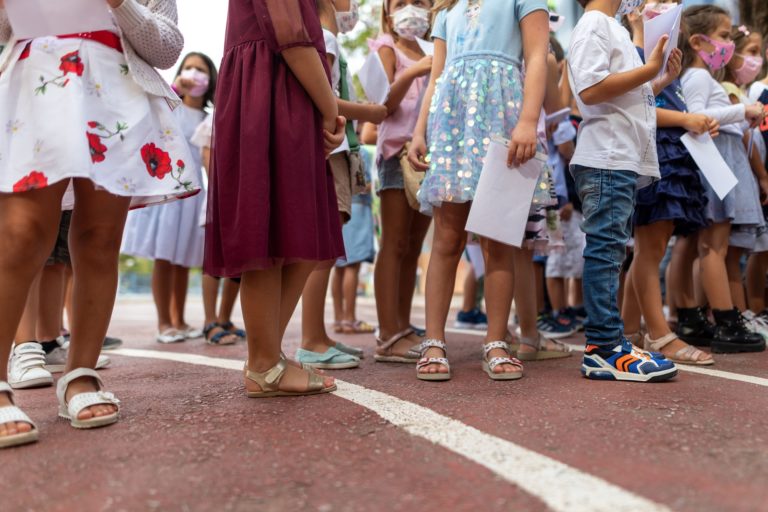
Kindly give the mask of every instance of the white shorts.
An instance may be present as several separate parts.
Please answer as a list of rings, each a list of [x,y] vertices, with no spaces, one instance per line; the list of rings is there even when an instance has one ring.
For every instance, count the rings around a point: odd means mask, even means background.
[[[580,227],[583,218],[581,214],[574,211],[569,221],[561,221],[561,226],[565,243],[565,249],[558,251],[553,251],[548,255],[546,269],[546,278],[582,278],[584,265],[583,253],[586,243],[586,238]]]

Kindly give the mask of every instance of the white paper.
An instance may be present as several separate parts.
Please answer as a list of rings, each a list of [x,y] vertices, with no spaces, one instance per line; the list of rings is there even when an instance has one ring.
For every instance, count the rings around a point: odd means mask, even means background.
[[[370,102],[383,105],[386,101],[389,95],[390,89],[389,79],[378,52],[371,52],[359,72],[358,76],[367,98]]]
[[[426,56],[434,56],[434,43],[423,39],[417,38],[417,43]]]
[[[569,118],[571,111],[571,107],[566,107],[566,108],[548,115],[546,116],[545,121],[545,125],[549,126],[553,124],[559,124],[563,121]]]
[[[6,11],[15,37],[19,39],[30,39],[38,37],[61,35],[108,29],[114,26],[113,18],[105,0],[5,0]]]
[[[712,139],[709,133],[705,133],[698,135],[688,132],[681,137],[681,141],[685,146],[696,163],[707,181],[721,200],[735,187],[738,181],[734,174],[719,152]]]
[[[525,231],[536,185],[539,180],[543,165],[546,161],[546,155],[537,154],[536,158],[517,168],[508,168],[507,163],[508,147],[503,141],[492,140],[490,144],[466,225],[466,231],[512,246],[521,247],[524,240]]]
[[[467,255],[475,273],[475,278],[478,280],[485,276],[485,263],[481,245],[476,243],[474,244],[467,244],[466,249]]]
[[[673,49],[677,48],[678,44],[682,14],[684,5],[680,5],[650,20],[644,21],[644,50],[645,58],[648,59],[659,41],[665,35],[669,35],[669,41],[665,53],[662,67],[659,75],[663,74],[667,67],[668,60]]]

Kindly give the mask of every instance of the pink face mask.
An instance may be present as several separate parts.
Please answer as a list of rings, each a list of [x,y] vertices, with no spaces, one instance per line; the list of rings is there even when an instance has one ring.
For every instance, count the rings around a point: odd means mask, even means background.
[[[764,59],[758,56],[738,55],[742,58],[743,63],[739,68],[734,71],[734,74],[736,79],[737,85],[747,85],[755,80],[763,67]]]
[[[703,34],[699,34],[700,37],[714,46],[714,50],[711,52],[700,50],[698,54],[709,68],[713,71],[717,71],[724,68],[732,58],[735,52],[735,43],[715,40]]]

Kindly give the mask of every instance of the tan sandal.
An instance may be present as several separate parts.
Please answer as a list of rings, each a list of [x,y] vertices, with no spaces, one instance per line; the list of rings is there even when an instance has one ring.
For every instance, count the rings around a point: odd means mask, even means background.
[[[571,347],[557,340],[549,339],[539,336],[535,342],[526,338],[520,338],[520,344],[534,348],[536,351],[527,351],[517,350],[517,358],[523,361],[533,361],[564,358],[569,357],[573,354]]]
[[[524,368],[522,362],[518,359],[511,356],[511,350],[509,344],[504,341],[493,341],[495,342],[484,343],[483,348],[484,353],[483,364],[483,369],[491,380],[501,381],[512,380],[517,380],[522,378]],[[520,370],[512,372],[495,372],[495,367],[505,364],[516,366]],[[507,357],[494,357],[488,360],[488,355],[492,349],[503,349],[510,355]]]
[[[684,348],[680,349],[672,356],[664,356],[670,361],[677,364],[681,364],[701,366],[709,366],[716,363],[712,356],[686,343]],[[645,335],[644,344],[644,350],[661,353],[662,349],[674,341],[680,339],[673,331],[657,340],[652,340],[649,335]],[[707,355],[710,356],[701,360],[701,355]]]
[[[327,393],[337,390],[336,384],[329,387],[325,387],[323,377],[311,371],[304,370],[308,375],[308,381],[307,390],[303,391],[284,391],[279,389],[279,384],[287,369],[288,364],[285,359],[280,359],[276,365],[266,372],[261,373],[250,371],[247,367],[247,363],[244,369],[245,377],[250,380],[256,383],[261,387],[261,391],[247,391],[248,398],[284,397],[293,396],[305,396]]]
[[[421,356],[416,347],[410,349],[403,355],[393,353],[394,344],[416,332],[412,329],[408,328],[386,340],[376,337],[377,349],[373,359],[378,362],[413,364],[418,362]]]
[[[355,321],[342,321],[340,324],[340,331],[335,331],[344,334],[369,334],[375,332],[375,327],[361,320]]]

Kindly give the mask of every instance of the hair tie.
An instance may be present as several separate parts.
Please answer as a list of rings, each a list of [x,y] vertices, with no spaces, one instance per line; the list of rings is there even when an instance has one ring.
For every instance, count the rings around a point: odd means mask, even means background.
[[[748,28],[744,25],[740,25],[737,30],[743,33],[745,37],[749,37],[750,36],[750,32]]]

